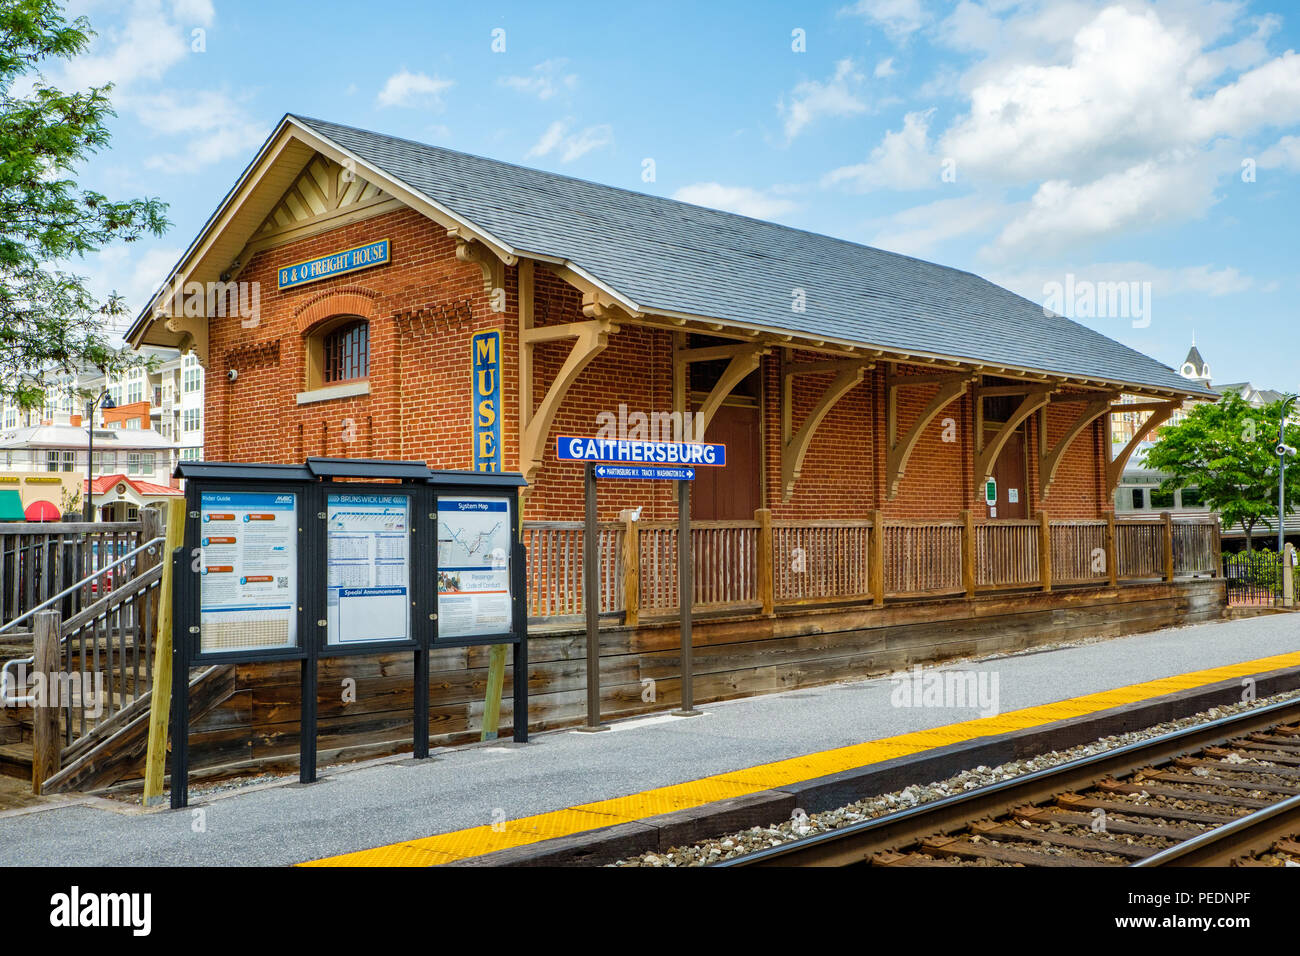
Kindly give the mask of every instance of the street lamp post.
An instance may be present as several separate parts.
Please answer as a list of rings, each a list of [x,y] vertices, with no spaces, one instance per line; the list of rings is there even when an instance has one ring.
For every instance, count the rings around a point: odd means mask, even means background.
[[[85,501],[83,507],[83,520],[87,522],[93,521],[93,446],[94,414],[96,406],[100,405],[105,410],[114,408],[115,404],[105,388],[97,398],[86,402],[86,424],[88,436],[87,484]]]

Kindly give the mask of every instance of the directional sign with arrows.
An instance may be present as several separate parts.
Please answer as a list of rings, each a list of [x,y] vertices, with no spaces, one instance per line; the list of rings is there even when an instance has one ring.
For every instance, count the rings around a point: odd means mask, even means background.
[[[622,478],[691,481],[695,478],[695,469],[691,467],[631,466],[599,464],[594,466],[595,475],[599,479],[617,479]]]

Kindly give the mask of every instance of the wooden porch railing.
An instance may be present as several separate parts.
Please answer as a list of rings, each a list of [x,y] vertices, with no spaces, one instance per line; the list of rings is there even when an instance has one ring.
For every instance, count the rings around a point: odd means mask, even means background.
[[[959,595],[984,591],[1108,585],[1123,580],[1166,579],[1195,574],[1219,574],[1217,520],[1174,521],[1166,515],[1158,520],[1021,520],[975,521],[968,512],[958,521],[894,521],[881,518],[809,521],[776,520],[764,509],[752,521],[704,521],[693,524],[694,608],[703,611],[748,609],[772,615],[778,607]],[[677,610],[677,524],[666,520],[600,524],[601,614],[622,613],[627,624],[636,624],[642,616],[666,617]],[[582,613],[582,524],[578,522],[527,522],[530,617],[541,620],[577,619]]]

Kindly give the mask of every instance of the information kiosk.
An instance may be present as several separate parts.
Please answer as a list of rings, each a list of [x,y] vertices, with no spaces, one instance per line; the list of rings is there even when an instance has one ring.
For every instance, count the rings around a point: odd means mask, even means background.
[[[440,646],[513,644],[513,739],[527,741],[527,619],[518,489],[526,483],[519,474],[432,470],[422,462],[311,458],[301,465],[181,462],[175,474],[186,481],[185,545],[173,554],[172,808],[188,805],[189,668],[200,665],[301,660],[300,780],[316,780],[317,662],[323,657],[408,651],[414,655],[413,753],[427,758],[429,747],[429,650]]]

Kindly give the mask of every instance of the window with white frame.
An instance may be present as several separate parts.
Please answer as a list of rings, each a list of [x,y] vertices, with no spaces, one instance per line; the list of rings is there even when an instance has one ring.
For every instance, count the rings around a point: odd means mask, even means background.
[[[141,454],[136,452],[128,453],[128,475],[136,475],[140,474],[141,464]]]
[[[46,453],[46,470],[50,472],[55,472],[59,471],[61,458],[60,452],[56,450],[48,450]]]
[[[183,427],[184,431],[189,432],[202,430],[202,409],[194,408],[184,410]]]

